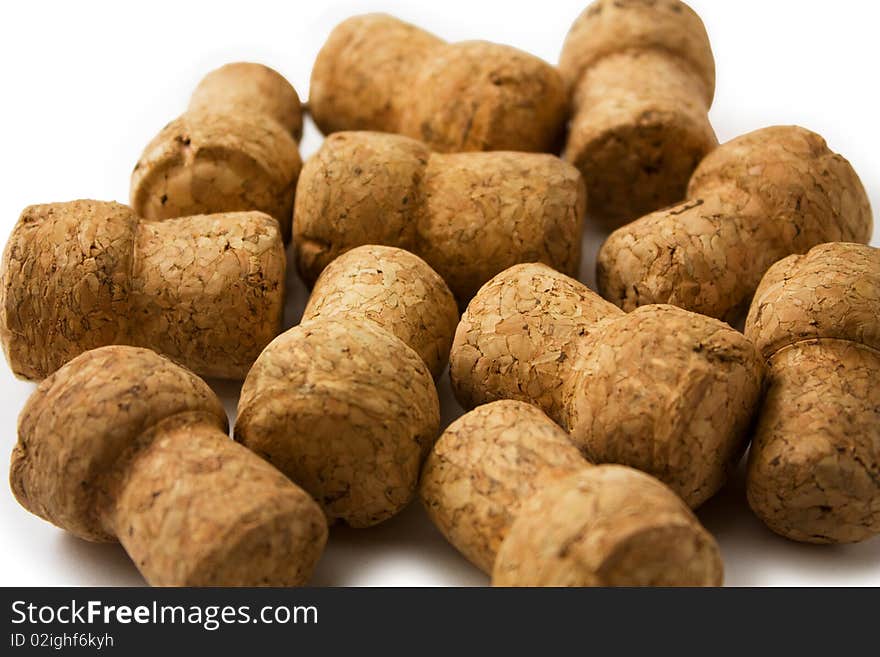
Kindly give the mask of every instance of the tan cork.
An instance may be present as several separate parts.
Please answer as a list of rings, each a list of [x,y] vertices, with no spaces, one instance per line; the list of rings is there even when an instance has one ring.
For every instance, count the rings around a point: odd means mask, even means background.
[[[820,136],[800,127],[781,126],[762,129],[734,139],[707,156],[694,173],[684,202],[641,218],[613,232],[599,251],[597,266],[598,287],[602,295],[627,311],[644,304],[668,303],[711,316],[732,321],[744,311],[764,273],[775,262],[791,254],[804,253],[817,244],[833,241],[867,242],[871,237],[873,219],[867,195],[855,171],[844,158],[830,150]]]
[[[423,468],[420,484],[420,497],[429,516],[444,535],[462,554],[486,573],[491,573],[496,554],[514,519],[522,502],[554,478],[575,472],[589,466],[563,430],[536,407],[523,402],[506,400],[482,405],[453,422],[435,444]]]
[[[692,8],[677,0],[599,0],[590,4],[574,23],[564,43],[558,66],[570,91],[572,113],[564,157],[581,171],[587,184],[591,217],[607,228],[614,229],[635,218],[683,199],[691,173],[706,154],[718,145],[708,117],[715,86],[714,60],[704,25]]]
[[[436,379],[441,375],[447,364],[451,343],[459,318],[456,302],[442,278],[421,259],[407,251],[387,246],[366,245],[352,249],[332,262],[323,272],[316,283],[304,312],[302,321],[330,318],[374,321],[393,334],[418,353]]]
[[[10,483],[17,500],[29,511],[82,538],[93,541],[120,541],[149,584],[157,586],[285,586],[305,584],[323,549],[328,530],[321,510],[305,492],[250,452],[228,438],[226,415],[220,401],[201,379],[148,349],[111,345],[83,353],[42,382],[27,403],[19,419],[19,439],[12,456]]]
[[[564,425],[569,429],[573,442],[594,462],[624,464],[646,472],[668,485],[694,509],[712,496],[724,485],[732,469],[739,463],[748,443],[751,419],[759,406],[763,379],[763,363],[757,350],[738,332],[720,321],[666,305],[651,305],[607,321],[595,327],[579,346],[580,351],[563,388]]]
[[[880,386],[880,249],[852,243],[831,243],[814,247],[805,255],[791,255],[770,268],[758,288],[746,324],[746,334],[764,354],[768,364],[768,391],[756,428],[749,459],[747,485],[748,501],[753,510],[772,530],[791,539],[814,543],[846,543],[860,541],[880,534]]]
[[[280,74],[260,64],[233,63],[209,73],[195,89],[188,111],[167,125],[146,147],[132,173],[130,198],[132,206],[139,215],[151,220],[220,212],[259,210],[273,217],[279,222],[285,242],[290,239],[289,224],[295,188],[301,165],[297,142],[302,132],[302,117],[299,99],[294,89]]]
[[[315,121],[324,134],[347,130],[371,130],[403,134],[426,142],[434,151],[445,152],[507,150],[533,152],[556,152],[566,119],[567,105],[565,86],[554,66],[512,47],[479,41],[449,44],[414,26],[384,14],[367,14],[346,19],[332,31],[316,60],[311,76],[309,107]]]
[[[575,280],[537,263],[515,266],[492,279],[475,296],[458,325],[450,357],[450,376],[456,397],[465,408],[507,397],[536,404],[571,433],[571,438],[588,459],[597,463],[614,462],[642,469],[667,484],[694,508],[716,493],[747,444],[748,423],[760,399],[763,369],[760,354],[742,335],[720,321],[668,306],[650,306],[628,316]]]
[[[618,465],[604,465],[584,469],[549,483],[523,503],[498,552],[492,575],[492,586],[721,586],[723,579],[723,566],[718,545],[683,502],[665,486],[646,474]]]
[[[427,145],[405,137],[367,132],[343,132],[330,135],[316,154],[307,161],[298,186],[293,229],[297,263],[302,278],[311,285],[331,260],[353,247],[364,244],[382,244],[404,248],[419,255],[442,276],[463,307],[484,282],[516,263],[538,261],[575,276],[580,263],[581,227],[586,204],[584,185],[577,170],[551,155],[501,152],[487,153],[431,154]]]
[[[255,211],[179,218],[162,222],[142,222],[129,207],[111,202],[84,200],[31,206],[24,210],[5,249],[0,280],[0,337],[11,368],[19,378],[42,379],[79,354],[99,346],[123,344],[152,348],[206,377],[242,378],[265,345],[280,331],[284,294],[285,254],[277,223],[269,216]]]
[[[449,292],[438,276],[418,257],[396,248],[367,246],[349,252],[328,268],[316,286],[303,323],[279,336],[264,350],[248,374],[242,389],[235,438],[265,458],[306,490],[321,504],[330,521],[339,519],[354,527],[368,527],[391,517],[409,503],[415,493],[420,467],[440,429],[439,401],[432,374],[443,371],[458,311]]]

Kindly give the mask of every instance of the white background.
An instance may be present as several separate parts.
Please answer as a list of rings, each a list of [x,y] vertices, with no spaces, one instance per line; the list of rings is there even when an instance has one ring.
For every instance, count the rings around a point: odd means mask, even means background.
[[[483,39],[512,44],[555,63],[567,29],[586,4],[586,0],[529,2],[456,0],[410,2],[331,0],[304,3],[291,0],[201,3],[152,1],[137,3],[4,3],[0,23],[2,157],[0,161],[0,237],[4,242],[22,208],[29,204],[87,198],[127,202],[129,174],[144,145],[167,122],[185,109],[189,94],[203,74],[222,63],[239,60],[261,61],[283,72],[305,100],[312,61],[331,28],[352,14],[383,9],[450,40]],[[718,86],[711,118],[721,141],[769,124],[796,123],[817,131],[852,162],[869,191],[874,208],[880,208],[880,136],[877,131],[880,4],[860,1],[692,0],[710,34],[717,63]],[[770,533],[746,508],[741,477],[698,513],[721,543],[729,585],[880,585],[880,538],[853,546],[808,546],[787,541]],[[313,581],[319,585],[484,585],[488,580],[443,540],[416,503],[395,519],[370,530],[335,529]],[[138,585],[144,582],[118,545],[95,545],[80,541],[24,512],[5,486],[0,487],[0,585]],[[0,363],[0,456],[8,455],[16,439],[16,416],[34,385],[16,380]],[[287,327],[297,322],[305,297],[304,289],[292,274]],[[592,285],[597,236],[587,234],[581,279]],[[444,376],[440,389],[446,423],[460,413]],[[301,150],[306,157],[320,145],[321,135],[308,123]],[[215,383],[233,418],[237,385]],[[880,246],[880,232],[876,227],[872,243]]]

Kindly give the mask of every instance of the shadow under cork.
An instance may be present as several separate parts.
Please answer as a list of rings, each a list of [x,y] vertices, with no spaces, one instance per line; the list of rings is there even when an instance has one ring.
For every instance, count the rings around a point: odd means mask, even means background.
[[[588,212],[584,220],[582,239],[582,251],[578,279],[582,283],[588,286],[591,290],[598,292],[596,273],[596,264],[599,250],[610,233],[602,229],[596,221],[592,220]]]
[[[290,328],[299,324],[306,306],[311,291],[298,275],[293,244],[291,243],[287,249],[287,261],[285,281],[285,304],[282,331],[286,331]]]
[[[489,581],[488,577],[459,554],[444,538],[432,523],[419,502],[415,500],[398,515],[372,528],[355,529],[339,524],[331,528],[327,546],[310,583],[315,586],[353,586],[372,585],[377,582],[390,587],[409,586],[415,581],[421,586],[487,586]]]
[[[74,575],[73,579],[84,586],[133,587],[141,587],[147,584],[121,545],[117,543],[95,543],[84,540],[65,532],[59,532],[59,548],[58,553],[64,561],[63,567]]]
[[[726,487],[699,509],[697,514],[705,527],[714,535],[720,546],[725,563],[725,585],[748,587],[769,586],[803,581],[807,576],[812,586],[859,586],[864,581],[876,580],[876,572],[880,563],[880,536],[857,544],[839,545],[816,545],[793,541],[773,533],[749,508],[746,497],[746,459],[744,458]]]

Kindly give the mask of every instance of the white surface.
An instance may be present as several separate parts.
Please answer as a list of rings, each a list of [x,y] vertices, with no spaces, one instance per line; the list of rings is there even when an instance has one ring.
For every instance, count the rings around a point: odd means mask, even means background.
[[[352,14],[383,9],[451,40],[479,38],[512,44],[555,63],[567,29],[587,0],[517,3],[506,1],[376,2],[234,2],[191,3],[155,1],[147,3],[6,3],[0,25],[0,55],[4,96],[0,109],[4,153],[0,165],[0,237],[4,242],[22,208],[28,204],[84,198],[127,201],[130,170],[149,138],[186,107],[188,95],[203,73],[230,60],[262,61],[284,73],[305,99],[313,59],[333,25]],[[852,162],[870,192],[874,208],[880,207],[880,138],[877,131],[878,3],[856,1],[741,0],[735,2],[691,1],[709,30],[717,62],[718,86],[711,118],[721,141],[762,126],[794,122],[817,131]],[[729,585],[880,585],[880,538],[855,546],[830,547],[800,545],[772,535],[746,508],[741,482],[735,482],[698,513],[723,548]],[[324,585],[482,585],[488,580],[449,547],[415,503],[397,518],[371,530],[335,529],[313,583]],[[144,583],[119,546],[87,544],[22,511],[5,485],[0,491],[0,585],[136,585]],[[0,365],[0,455],[10,454],[16,435],[16,416],[34,385],[15,380],[4,365]],[[288,327],[298,319],[306,292],[292,275],[292,298],[286,319]],[[594,257],[600,238],[588,235],[581,279],[592,285]],[[445,423],[460,413],[445,377],[441,384]],[[310,123],[301,147],[305,157],[318,147],[321,137]],[[233,414],[237,386],[221,383],[215,386]],[[880,245],[876,227],[872,244]]]

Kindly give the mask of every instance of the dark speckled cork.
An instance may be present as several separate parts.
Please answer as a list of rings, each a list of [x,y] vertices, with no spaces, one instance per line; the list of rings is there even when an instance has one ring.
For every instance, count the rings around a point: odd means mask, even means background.
[[[581,228],[587,200],[578,170],[552,155],[508,152],[432,154],[426,144],[401,136],[367,132],[344,132],[330,135],[305,166],[298,185],[293,230],[299,273],[310,285],[330,261],[351,248],[364,244],[382,244],[403,248],[420,255],[446,281],[462,307],[490,277],[517,263],[540,261],[571,275],[576,275],[580,262]]]
[[[289,240],[289,223],[296,183],[301,167],[297,141],[302,133],[302,117],[299,99],[294,89],[280,74],[265,66],[251,63],[233,63],[209,73],[194,91],[188,111],[167,125],[148,145],[135,166],[131,181],[131,205],[140,216],[152,220],[211,213],[259,210],[279,221],[285,242]]]
[[[718,144],[707,115],[714,95],[715,71],[711,47],[702,21],[690,7],[677,0],[600,0],[589,5],[573,25],[562,49],[559,66],[571,94],[572,115],[564,157],[582,172],[588,187],[591,217],[611,230],[639,216],[684,199],[689,177],[702,158]]]
[[[129,207],[111,202],[85,200],[32,206],[24,209],[4,252],[0,293],[0,336],[8,362],[17,376],[41,380],[84,351],[113,343],[153,348],[204,376],[242,379],[260,352],[280,330],[284,293],[285,253],[276,221],[261,212],[244,212],[188,217],[159,222],[142,222]]]
[[[354,527],[372,526],[396,514],[414,497],[421,465],[439,431],[439,401],[432,374],[443,371],[458,311],[444,282],[418,257],[394,247],[364,246],[346,253],[328,267],[315,287],[302,323],[278,337],[264,350],[251,369],[242,388],[234,434],[236,439],[276,466],[315,497],[331,521],[339,519]]]
[[[326,542],[327,527],[321,510],[306,493],[265,462],[228,438],[226,416],[220,401],[200,378],[149,350],[132,347],[110,346],[83,353],[44,381],[28,401],[19,419],[19,439],[12,456],[10,483],[15,496],[27,510],[89,541],[120,541],[149,584],[156,586],[287,586],[306,583]]]
[[[794,253],[803,253],[818,244],[832,241],[867,242],[871,237],[873,219],[867,195],[855,171],[843,157],[830,150],[821,136],[796,126],[776,126],[749,133],[724,144],[704,159],[693,175],[685,202],[643,217],[612,233],[600,250],[596,267],[600,294],[626,310],[651,303],[669,303],[696,312],[731,321],[743,314],[763,274],[774,262]]]
[[[370,130],[398,133],[424,141],[434,150],[442,152],[505,150],[535,152],[555,152],[566,119],[567,103],[565,86],[558,72],[546,62],[509,46],[477,41],[449,44],[416,27],[384,14],[370,14],[349,18],[334,29],[318,55],[311,76],[309,106],[314,120],[325,134],[345,130]]]
[[[458,325],[450,357],[450,375],[455,396],[466,409],[493,400],[511,398],[536,404],[571,433],[571,439],[588,459],[596,463],[619,463],[647,471],[668,485],[694,508],[717,492],[747,445],[749,422],[759,402],[763,372],[761,355],[744,336],[720,321],[666,305],[649,306],[627,315],[580,283],[540,264],[516,265],[495,277],[474,297]]]
[[[880,249],[852,243],[830,243],[814,247],[805,255],[791,255],[770,268],[759,286],[746,323],[746,333],[767,358],[769,386],[750,452],[747,485],[748,500],[753,510],[774,531],[791,539],[814,543],[846,543],[864,540],[880,533],[880,317]]]

